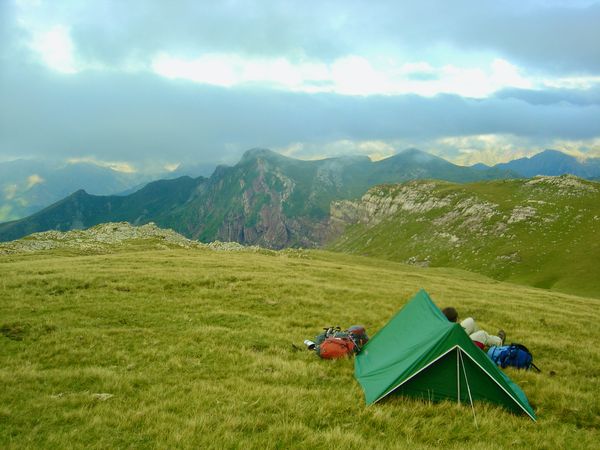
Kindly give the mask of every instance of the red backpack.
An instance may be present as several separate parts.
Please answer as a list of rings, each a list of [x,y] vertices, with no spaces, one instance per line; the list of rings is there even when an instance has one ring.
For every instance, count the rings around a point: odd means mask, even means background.
[[[317,352],[320,357],[324,359],[335,359],[350,356],[353,354],[355,346],[354,342],[348,337],[328,337],[317,347]]]

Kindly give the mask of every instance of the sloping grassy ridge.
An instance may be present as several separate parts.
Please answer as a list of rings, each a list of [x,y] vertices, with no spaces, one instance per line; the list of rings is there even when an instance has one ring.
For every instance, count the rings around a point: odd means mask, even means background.
[[[148,251],[137,249],[100,255],[66,256],[57,250],[40,254],[0,257],[0,448],[122,448],[126,447],[187,448],[509,448],[592,448],[598,443],[600,420],[598,368],[600,364],[599,333],[595,319],[600,312],[598,301],[492,281],[484,277],[450,269],[422,269],[385,261],[314,251],[254,252],[219,252],[206,249],[173,249]],[[366,408],[361,389],[353,377],[353,360],[321,361],[313,353],[291,347],[316,334],[321,326],[363,323],[372,335],[420,288],[425,288],[440,306],[455,305],[463,315],[470,314],[491,331],[504,326],[510,341],[521,341],[531,348],[543,373],[508,371],[510,376],[525,390],[540,419],[537,423],[484,403],[475,404],[479,428],[475,428],[470,408],[449,402],[432,404],[397,397]]]
[[[334,250],[416,264],[441,267],[454,267],[481,273],[499,280],[504,280],[586,296],[600,297],[600,280],[597,269],[600,265],[600,184],[570,176],[555,177],[537,177],[525,180],[504,180],[465,184],[456,184],[440,181],[420,181],[403,184],[379,186],[370,190],[359,202],[338,202],[332,206],[332,214],[347,225],[345,233],[329,247]]]

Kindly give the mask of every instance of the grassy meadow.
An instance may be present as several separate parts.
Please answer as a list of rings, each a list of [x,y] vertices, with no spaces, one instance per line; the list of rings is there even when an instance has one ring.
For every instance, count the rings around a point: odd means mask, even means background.
[[[25,255],[0,256],[0,448],[471,448],[594,448],[600,441],[600,359],[599,300],[503,283],[456,269],[418,268],[381,260],[318,251],[220,252],[202,249],[149,250],[142,247],[108,254],[84,255],[57,251]],[[396,397],[368,407],[353,374],[353,360],[322,361],[302,346],[304,338],[313,338],[323,326],[363,324],[371,336],[420,288],[425,288],[440,307],[454,305],[462,316],[473,315],[483,327],[494,333],[500,326],[508,332],[507,340],[527,344],[543,373],[506,370],[524,390],[538,416],[538,423],[491,405],[476,402],[477,429],[469,406],[446,402],[436,404]]]

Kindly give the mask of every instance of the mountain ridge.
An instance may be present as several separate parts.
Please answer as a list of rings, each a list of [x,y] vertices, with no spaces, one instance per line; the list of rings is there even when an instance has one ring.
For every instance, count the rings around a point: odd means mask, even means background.
[[[417,178],[439,178],[454,181],[469,181],[510,177],[512,172],[493,169],[482,171],[455,165],[442,159],[414,149],[399,153],[390,158],[374,162],[367,158],[329,158],[321,160],[303,161],[287,157],[267,149],[257,148],[247,151],[235,166],[218,166],[209,178],[197,178],[195,182],[179,178],[171,183],[159,181],[151,183],[136,193],[121,197],[109,196],[84,197],[81,193],[76,196],[67,198],[27,218],[0,225],[0,240],[15,239],[29,233],[54,229],[65,231],[74,228],[112,221],[130,221],[137,224],[155,222],[160,226],[172,228],[188,237],[205,241],[218,239],[275,248],[294,246],[313,247],[319,246],[329,238],[328,224],[331,200],[357,198],[373,185],[390,182],[400,182]],[[151,192],[157,186],[169,186],[177,191],[173,196],[161,191],[156,199]]]

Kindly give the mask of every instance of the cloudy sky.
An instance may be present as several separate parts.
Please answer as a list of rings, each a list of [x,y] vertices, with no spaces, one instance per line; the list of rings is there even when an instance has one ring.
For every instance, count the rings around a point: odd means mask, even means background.
[[[263,146],[302,159],[362,153],[379,159],[413,146],[463,164],[504,161],[553,147],[579,156],[600,156],[600,2],[580,0],[454,1],[314,1],[84,0],[0,0],[0,161],[37,157],[119,163],[119,167],[140,168],[152,163],[174,167],[179,163],[235,163],[245,149]]]

